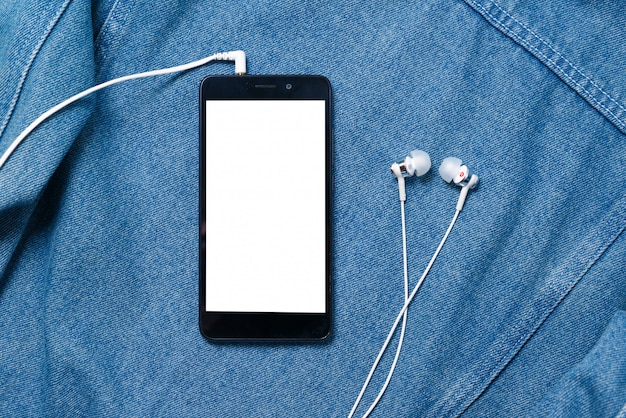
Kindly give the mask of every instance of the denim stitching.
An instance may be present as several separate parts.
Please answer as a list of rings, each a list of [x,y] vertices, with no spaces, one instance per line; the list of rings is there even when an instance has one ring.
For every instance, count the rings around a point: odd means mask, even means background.
[[[474,0],[464,0],[480,10],[486,15],[505,33],[530,50],[535,52],[541,58],[542,58],[556,70],[556,72],[569,81],[585,94],[583,96],[610,115],[609,119],[619,127],[622,131],[626,130],[626,124],[622,119],[621,114],[625,112],[626,108],[622,105],[582,71],[547,42],[533,31],[510,14],[500,6],[494,2],[490,2],[490,4],[511,20],[524,31],[526,35],[530,35],[531,39],[524,37],[516,32],[513,28],[508,27],[502,20],[497,18],[481,4],[477,4]],[[591,85],[596,90],[606,99],[619,108],[619,115],[615,114],[610,108],[599,99],[587,88],[566,71],[563,65],[558,64],[555,59],[549,57],[539,46],[543,46],[549,49],[555,55],[557,60],[563,60],[565,64],[583,79],[582,81]],[[531,41],[533,38],[541,44],[538,46],[533,45]]]
[[[0,127],[0,137],[2,136],[10,120],[19,99],[24,83],[36,57],[50,34],[65,11],[68,7],[71,0],[66,0],[61,6],[54,17],[49,23],[39,41],[33,50],[23,71],[10,104],[8,110]]]
[[[536,46],[532,45],[530,40],[526,39],[522,39],[522,35],[515,33],[513,29],[509,27],[482,6],[473,2],[473,0],[467,0],[474,4],[493,20],[497,23],[501,25],[503,30],[534,51],[559,70],[563,76],[567,78],[589,96],[591,100],[614,117],[618,119],[621,117],[612,112],[608,107],[595,98],[593,93],[592,93],[565,71],[565,69]],[[490,3],[510,19],[538,41],[553,52],[557,59],[561,59],[587,82],[588,82],[603,95],[619,108],[622,112],[626,109],[609,94],[606,92],[589,77],[587,76],[570,61],[556,50],[551,45],[529,28],[494,2]],[[617,122],[623,126],[621,121]]]
[[[536,38],[544,45],[554,53],[558,59],[561,59],[585,80],[588,82],[604,96],[607,98],[621,110],[620,114],[626,110],[623,106],[608,93],[601,88],[594,80],[586,75],[573,63],[563,55],[556,50],[552,45],[505,10],[501,6],[494,2],[491,2],[494,6],[520,26],[530,34]],[[556,67],[569,79],[586,93],[591,96],[595,95],[592,93],[570,75],[566,73],[565,69],[554,60],[550,58],[544,53],[539,51],[537,47],[533,47],[537,53],[541,54],[545,59]],[[596,103],[616,118],[620,119],[620,116],[616,115],[607,107],[594,97],[591,97]],[[489,16],[495,19],[489,12],[485,11]]]

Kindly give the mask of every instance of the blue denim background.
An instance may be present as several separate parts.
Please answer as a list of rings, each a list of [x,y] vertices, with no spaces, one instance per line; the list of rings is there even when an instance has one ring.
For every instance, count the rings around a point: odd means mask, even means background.
[[[250,73],[310,73],[327,75],[333,85],[335,145],[334,272],[334,325],[331,340],[321,344],[211,344],[202,338],[197,328],[198,86],[205,75],[233,72],[232,64],[217,63],[179,75],[134,81],[104,90],[56,115],[33,133],[0,171],[0,409],[5,416],[346,416],[403,300],[399,205],[396,182],[388,167],[416,147],[429,152],[435,168],[445,156],[459,156],[481,177],[448,241],[412,305],[403,352],[390,387],[375,412],[375,416],[626,416],[626,350],[625,211],[626,121],[625,16],[619,2],[524,1],[320,2],[270,1],[239,2],[112,0],[100,2],[24,0],[0,4],[0,151],[32,120],[59,101],[96,83],[127,74],[181,64],[224,50],[245,49]],[[414,285],[450,221],[459,192],[433,174],[407,181],[407,212],[410,277]],[[373,388],[380,388],[385,372],[374,377]],[[245,202],[246,174],[238,180]],[[372,388],[364,399],[366,405],[376,394]],[[381,362],[385,371],[392,353]],[[302,169],[288,175],[307,175]]]

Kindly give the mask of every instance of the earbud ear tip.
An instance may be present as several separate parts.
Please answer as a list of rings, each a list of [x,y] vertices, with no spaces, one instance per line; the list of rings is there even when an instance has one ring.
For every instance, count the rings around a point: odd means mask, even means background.
[[[413,161],[413,167],[415,171],[415,176],[421,176],[425,174],[430,170],[431,166],[431,161],[428,153],[424,151],[420,150],[415,150],[410,152],[410,156]]]
[[[443,180],[449,184],[457,173],[462,164],[462,160],[456,157],[446,157],[442,162],[439,168],[439,173]]]

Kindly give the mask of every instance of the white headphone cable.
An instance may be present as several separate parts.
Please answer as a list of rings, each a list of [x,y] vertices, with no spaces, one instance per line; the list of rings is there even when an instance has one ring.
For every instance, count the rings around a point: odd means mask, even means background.
[[[403,315],[403,320],[400,337],[394,358],[386,379],[374,402],[363,416],[365,418],[370,414],[384,393],[393,375],[401,350],[405,334],[407,319],[407,312],[405,311]],[[407,255],[406,232],[405,209],[405,201],[400,199],[401,207],[402,235],[403,253],[404,288],[404,298],[405,304],[408,299],[408,264]],[[366,379],[360,392],[349,414],[348,418],[352,418],[367,388],[377,366],[379,361],[382,356],[379,356],[376,360],[369,374]]]
[[[378,354],[367,377],[354,405],[348,417],[352,417],[370,381],[379,362],[386,350],[390,342],[401,319],[403,318],[411,302],[424,281],[447,239],[462,209],[457,208],[450,224],[436,250],[419,280],[397,316]],[[387,380],[383,388],[363,417],[367,417],[373,410],[381,398],[388,384]],[[392,367],[395,367],[395,358]],[[389,380],[393,369],[387,379]]]
[[[96,85],[73,96],[53,107],[41,115],[25,128],[10,145],[0,158],[0,169],[26,137],[48,118],[67,106],[78,100],[106,87],[119,83],[130,80],[155,76],[180,72],[195,68],[216,60],[235,61],[235,74],[242,75],[246,73],[246,60],[244,51],[239,50],[215,54],[205,58],[185,64],[177,66],[134,74],[121,77]]]
[[[401,332],[396,353],[387,377],[377,396],[369,408],[363,416],[363,418],[367,418],[375,408],[385,392],[392,378],[401,350],[404,339],[406,329],[408,312],[407,310],[404,311],[402,323]],[[408,266],[407,245],[406,232],[405,209],[405,202],[401,201],[402,234],[403,248],[403,259],[404,281],[404,303],[408,301],[409,282],[408,284]]]

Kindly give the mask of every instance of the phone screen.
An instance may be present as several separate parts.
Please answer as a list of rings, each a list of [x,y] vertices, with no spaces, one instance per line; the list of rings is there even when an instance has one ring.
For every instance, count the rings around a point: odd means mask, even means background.
[[[239,339],[316,339],[325,337],[329,328],[330,178],[330,131],[329,127],[330,91],[325,78],[298,76],[249,77],[211,77],[202,82],[202,105],[201,242],[200,324],[204,334],[212,338]]]

